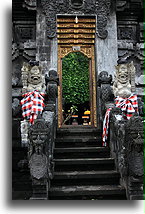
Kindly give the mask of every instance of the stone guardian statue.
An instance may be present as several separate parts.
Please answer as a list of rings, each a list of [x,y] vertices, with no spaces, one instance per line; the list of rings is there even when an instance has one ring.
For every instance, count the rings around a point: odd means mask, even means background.
[[[118,96],[124,98],[130,97],[132,93],[134,93],[136,89],[135,86],[135,71],[136,73],[135,67],[132,61],[131,63],[120,62],[116,67],[115,65],[116,69],[115,80],[113,86],[113,91],[116,98]]]

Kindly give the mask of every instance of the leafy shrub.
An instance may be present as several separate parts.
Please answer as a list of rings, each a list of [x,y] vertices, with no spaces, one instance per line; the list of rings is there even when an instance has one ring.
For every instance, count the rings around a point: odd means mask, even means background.
[[[88,101],[89,101],[89,59],[81,53],[79,52],[69,53],[66,57],[63,58],[62,63],[62,76],[63,98],[65,98],[65,102],[66,104],[71,103],[73,104],[71,105],[82,104]]]

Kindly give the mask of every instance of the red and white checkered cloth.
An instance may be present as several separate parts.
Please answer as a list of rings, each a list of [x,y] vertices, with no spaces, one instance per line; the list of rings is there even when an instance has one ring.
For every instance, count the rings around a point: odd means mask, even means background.
[[[117,96],[115,99],[115,103],[116,107],[121,108],[121,109],[124,114],[124,118],[129,120],[132,117],[133,113],[137,112],[138,114],[138,106],[137,95],[132,95],[128,98],[124,98]],[[102,134],[103,142],[103,146],[107,146],[107,140],[108,136],[109,124],[110,114],[111,108],[109,108],[106,112],[105,117],[103,123],[103,136]]]
[[[124,117],[129,120],[132,117],[133,113],[137,112],[138,114],[138,106],[137,95],[132,95],[128,98],[116,97],[115,102],[116,107],[121,108],[122,112],[124,113]]]
[[[34,124],[34,121],[37,117],[38,113],[42,113],[43,109],[45,105],[44,104],[44,100],[43,96],[46,94],[40,92],[36,90],[35,91],[26,93],[21,96],[25,97],[21,100],[22,109],[22,113],[23,117],[29,119],[30,123],[33,124]]]
[[[103,133],[102,137],[103,139],[103,146],[107,146],[107,141],[109,128],[109,124],[110,114],[111,108],[110,108],[108,109],[107,109],[103,123]]]

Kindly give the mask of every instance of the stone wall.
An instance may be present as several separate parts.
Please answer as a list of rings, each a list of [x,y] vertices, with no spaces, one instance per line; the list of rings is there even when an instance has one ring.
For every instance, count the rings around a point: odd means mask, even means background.
[[[117,3],[116,7],[117,11],[117,28],[118,34],[117,32],[118,42],[118,58],[121,59],[125,59],[129,62],[133,61],[136,68],[136,81],[137,93],[139,96],[143,96],[144,78],[143,74],[144,52],[144,47],[143,26],[143,2],[142,0],[128,1],[122,1],[118,0]]]
[[[118,58],[117,41],[117,31],[116,14],[114,10],[113,12],[111,12],[109,17],[108,18],[108,22],[106,28],[107,32],[108,30],[108,35],[106,39],[102,39],[98,37],[96,39],[96,67],[97,75],[99,75],[99,73],[103,71],[107,71],[108,73],[113,75],[115,71],[115,66]]]
[[[21,108],[20,104],[21,96],[22,83],[21,78],[21,70],[23,62],[27,62],[30,60],[34,60],[36,55],[36,12],[32,6],[33,10],[29,11],[24,4],[25,2],[24,0],[18,1],[20,0],[13,0],[12,23],[12,103],[13,125],[12,129],[13,128],[12,132],[13,136],[13,146],[21,146],[20,133],[20,122],[22,119]]]

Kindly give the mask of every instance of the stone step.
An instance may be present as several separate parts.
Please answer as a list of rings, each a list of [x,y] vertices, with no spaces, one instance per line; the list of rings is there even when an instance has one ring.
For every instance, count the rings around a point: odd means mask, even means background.
[[[62,128],[57,130],[57,136],[61,136],[65,138],[69,136],[74,136],[72,137],[79,136],[98,136],[102,134],[102,131],[97,129],[98,128],[91,128],[93,127],[89,128],[85,127],[84,128],[76,127],[74,128]]]
[[[88,157],[109,157],[110,152],[109,149],[110,148],[104,147],[71,147],[69,148],[55,148],[54,151],[54,158],[79,158],[79,157],[83,158]]]
[[[122,186],[118,185],[98,185],[94,186],[94,185],[85,186],[81,185],[83,186],[67,186],[55,187],[51,187],[49,192],[50,198],[54,197],[63,196],[61,197],[67,196],[65,197],[74,196],[99,196],[116,195],[125,195],[125,190]]]
[[[53,178],[54,180],[63,179],[80,179],[84,178],[82,179],[95,178],[107,178],[111,177],[112,178],[117,177],[117,178],[119,177],[119,173],[117,171],[113,170],[107,171],[108,170],[104,171],[79,171],[63,172],[54,172],[54,178]]]
[[[55,165],[55,171],[80,171],[97,170],[109,170],[114,169],[114,159],[112,158],[77,158],[73,159],[54,159]]]
[[[107,164],[114,163],[114,159],[112,158],[77,158],[75,159],[54,159],[55,164],[60,165],[72,165],[70,164],[75,165],[73,164],[77,165],[81,165],[92,164],[98,165],[96,164]]]
[[[82,126],[84,127],[80,126],[73,126],[69,127],[71,126],[65,126],[67,127],[58,128],[57,131],[58,135],[60,133],[65,133],[63,134],[70,133],[102,133],[102,130],[94,127],[88,126]]]
[[[102,141],[100,137],[100,139],[96,138],[70,138],[66,139],[62,138],[56,138],[55,142],[55,146],[56,148],[60,148],[61,146],[61,148],[74,147],[94,147],[92,146],[101,147],[102,145]]]
[[[118,184],[119,182],[120,175],[115,170],[101,171],[97,171],[91,170],[93,171],[82,171],[60,172],[56,172],[54,173],[54,177],[52,181],[51,180],[51,185],[54,186],[61,186],[65,185],[69,186],[71,182],[71,185],[96,185],[100,184],[101,185],[114,184]]]

